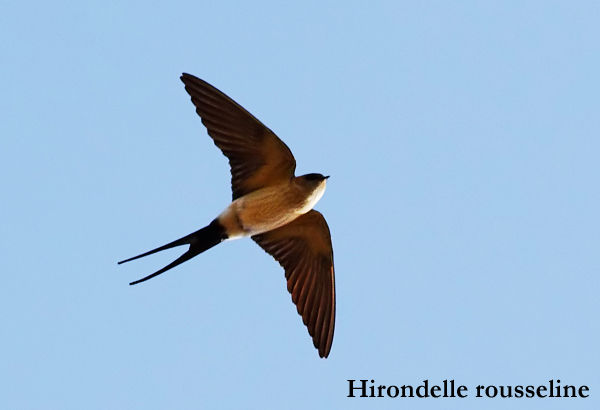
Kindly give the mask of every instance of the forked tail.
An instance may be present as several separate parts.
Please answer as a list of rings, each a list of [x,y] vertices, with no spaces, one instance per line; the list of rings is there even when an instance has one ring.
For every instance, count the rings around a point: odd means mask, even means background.
[[[223,226],[215,219],[207,226],[199,230],[172,242],[131,258],[117,262],[120,264],[140,258],[165,250],[178,246],[185,245],[189,245],[189,249],[178,258],[168,265],[161,269],[141,279],[130,283],[131,286],[145,281],[159,275],[176,266],[211,248],[226,239],[227,235]]]

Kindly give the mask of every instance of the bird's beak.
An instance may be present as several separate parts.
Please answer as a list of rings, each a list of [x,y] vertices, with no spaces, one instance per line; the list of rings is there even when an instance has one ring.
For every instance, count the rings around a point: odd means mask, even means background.
[[[329,176],[324,176],[324,179],[327,179],[331,176],[327,175]]]

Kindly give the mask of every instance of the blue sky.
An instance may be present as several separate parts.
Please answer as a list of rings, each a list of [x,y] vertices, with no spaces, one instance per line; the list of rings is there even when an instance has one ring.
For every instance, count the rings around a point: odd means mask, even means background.
[[[2,315],[1,409],[226,409],[499,408],[598,409],[600,353],[599,297],[600,194],[599,187],[600,7],[597,2],[305,2],[294,4],[279,2],[50,2],[34,4],[8,0],[0,13],[0,105],[1,269],[0,308]],[[250,240],[230,241],[147,283],[130,288],[127,283],[159,269],[180,254],[180,248],[117,267],[116,261],[173,240],[206,224],[228,204],[230,197],[228,163],[210,140],[178,78],[181,72],[192,72],[230,95],[277,133],[295,153],[298,173],[319,172],[332,176],[318,208],[327,218],[332,234],[336,267],[337,323],[331,356],[320,360],[289,298],[280,266]],[[398,385],[452,379],[471,388],[479,384],[544,384],[550,379],[591,387],[589,399],[435,399],[348,399],[348,378]]]

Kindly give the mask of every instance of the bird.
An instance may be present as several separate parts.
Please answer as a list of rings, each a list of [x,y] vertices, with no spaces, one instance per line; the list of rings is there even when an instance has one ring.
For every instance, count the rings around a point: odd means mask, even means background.
[[[328,358],[334,336],[336,300],[333,252],[330,230],[324,216],[313,208],[324,194],[328,177],[316,172],[295,177],[296,161],[288,146],[272,131],[232,99],[205,81],[191,74],[183,73],[180,78],[209,136],[229,161],[231,174],[232,202],[206,226],[192,233],[152,250],[118,262],[121,264],[178,246],[189,245],[188,250],[168,265],[145,277],[129,284],[135,285],[159,275],[225,241],[246,237],[250,237],[283,267],[289,293],[320,357]]]

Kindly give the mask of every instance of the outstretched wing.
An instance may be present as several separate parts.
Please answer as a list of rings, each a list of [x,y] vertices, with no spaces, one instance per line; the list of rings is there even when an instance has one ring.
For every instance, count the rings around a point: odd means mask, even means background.
[[[268,186],[287,181],[293,177],[296,165],[294,157],[288,147],[268,128],[242,107],[226,95],[206,82],[192,75],[184,73],[181,78],[202,121],[215,143],[229,160],[232,177],[232,192],[235,199],[255,190]]]
[[[329,228],[322,214],[315,210],[311,210],[288,224],[274,230],[257,235],[252,237],[262,248],[276,259],[284,269],[287,282],[287,287],[297,308],[313,340],[314,346],[318,349],[320,357],[328,357],[333,339],[335,320],[335,288],[333,254]]]

